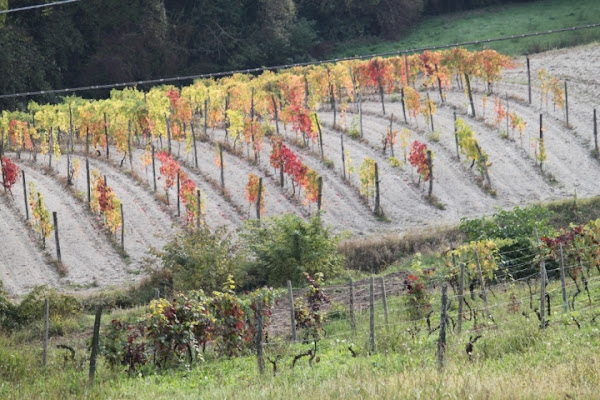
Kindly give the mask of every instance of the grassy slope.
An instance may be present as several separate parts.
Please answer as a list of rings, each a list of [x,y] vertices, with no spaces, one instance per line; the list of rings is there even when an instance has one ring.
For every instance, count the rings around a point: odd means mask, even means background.
[[[506,5],[450,14],[428,18],[407,33],[405,37],[397,42],[351,43],[340,45],[334,54],[337,57],[398,51],[401,50],[484,39],[591,24],[600,23],[600,3],[596,0],[544,0],[531,3]],[[600,28],[593,29],[491,43],[486,46],[511,55],[518,55],[543,51],[559,47],[566,47],[600,39]]]
[[[480,332],[483,336],[475,345],[473,361],[469,362],[464,350],[470,336],[474,335],[472,322],[463,322],[463,334],[449,333],[445,372],[440,374],[437,368],[436,351],[437,331],[428,336],[424,320],[418,321],[419,330],[413,338],[408,330],[413,328],[413,322],[408,322],[403,298],[389,298],[391,325],[385,330],[381,306],[377,307],[377,353],[368,356],[368,310],[358,314],[358,334],[352,339],[346,314],[338,314],[327,327],[328,336],[319,343],[319,362],[311,369],[303,358],[293,371],[290,366],[293,355],[306,351],[309,345],[272,341],[266,349],[266,355],[285,354],[275,378],[269,372],[262,377],[258,376],[255,357],[251,355],[227,360],[216,360],[209,351],[205,362],[191,368],[184,367],[161,374],[129,377],[124,373],[110,370],[101,359],[95,389],[87,389],[87,365],[80,371],[55,351],[51,352],[49,369],[45,372],[40,366],[40,342],[16,344],[14,339],[0,338],[0,398],[39,398],[50,399],[83,398],[179,399],[188,398],[217,399],[271,399],[422,398],[597,398],[597,383],[600,378],[600,356],[595,350],[600,344],[599,323],[592,318],[600,311],[600,277],[594,272],[590,280],[591,299],[594,305],[590,307],[584,293],[580,296],[574,313],[562,314],[559,284],[554,282],[548,288],[552,301],[553,311],[549,328],[542,332],[536,317],[530,308],[527,285],[506,286],[507,292],[496,287],[494,296],[490,295],[490,311],[498,325],[484,319]],[[514,290],[521,303],[518,312],[508,312],[510,290]],[[439,295],[431,298],[432,309],[437,310],[432,317],[432,327],[438,324]],[[351,344],[359,356],[354,359],[346,348]],[[582,326],[580,330],[571,319],[572,314]],[[456,300],[449,312],[456,317]],[[470,302],[481,310],[482,300]],[[571,285],[570,296],[575,291]],[[80,348],[85,346],[80,338]]]

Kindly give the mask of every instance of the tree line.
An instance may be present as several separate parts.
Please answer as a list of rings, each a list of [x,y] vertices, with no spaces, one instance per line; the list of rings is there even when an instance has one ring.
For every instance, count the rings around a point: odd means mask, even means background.
[[[4,14],[0,17],[0,93],[5,94],[26,91],[146,79],[184,74],[203,73],[310,60],[327,56],[337,42],[369,38],[397,38],[424,15],[452,11],[505,2],[505,0],[367,0],[133,0],[125,2],[117,0],[85,1],[40,9]],[[40,0],[0,0],[0,9],[15,8],[38,4]],[[0,106],[18,107],[17,101],[4,101]]]

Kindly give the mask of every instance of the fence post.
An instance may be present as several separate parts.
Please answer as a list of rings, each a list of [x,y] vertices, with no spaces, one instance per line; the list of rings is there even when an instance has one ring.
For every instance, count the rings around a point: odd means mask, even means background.
[[[59,238],[59,232],[58,223],[57,212],[52,212],[53,218],[54,228],[55,238],[57,257],[57,259],[60,264],[61,260],[61,252]]]
[[[44,320],[43,343],[43,366],[45,367],[47,364],[47,357],[48,339],[49,317],[49,299],[47,298],[45,299],[44,308]]]
[[[545,329],[545,299],[546,291],[545,291],[547,280],[548,280],[545,265],[545,260],[542,256],[540,263],[540,274],[539,272],[540,280],[540,319],[541,329]],[[536,228],[534,228],[534,231],[538,248],[540,245],[540,241],[538,233]]]
[[[256,332],[256,341],[257,357],[258,367],[260,375],[264,375],[264,365],[263,342],[263,328],[262,305],[262,300],[259,298],[257,306],[257,316],[256,325],[257,323]]]
[[[456,125],[456,121],[457,117],[456,115],[456,111],[453,112],[454,124],[454,135],[456,147],[457,158],[460,162],[459,142]]]
[[[374,298],[374,278],[375,277],[371,276],[370,281],[370,348],[372,353],[376,352],[375,351],[375,321]]]
[[[599,155],[599,152],[597,134],[597,120],[596,109],[594,109],[593,112],[593,128],[594,144],[594,148],[596,157],[600,156]]]
[[[464,284],[465,264],[461,262],[460,271],[459,285],[458,298],[458,333],[460,334],[462,330],[463,311],[464,301]],[[453,251],[453,261],[455,267],[456,265],[456,256]]]
[[[24,199],[26,216],[26,221],[29,220],[29,212],[27,194],[27,190],[26,183],[25,172],[23,169],[22,172],[23,185]]]
[[[292,284],[290,280],[287,281],[288,291],[288,298],[290,305],[290,314],[291,326],[292,338],[293,342],[296,342],[297,340],[296,323],[295,319],[294,304],[294,299],[293,295]]]
[[[155,194],[157,190],[156,177],[155,158],[155,149],[154,144],[151,144],[151,149],[152,163],[153,183],[153,190]]]
[[[428,199],[431,201],[432,192],[433,188],[433,173],[432,169],[433,167],[432,158],[432,154],[431,150],[427,150],[427,159],[429,171],[429,182]]]
[[[487,297],[485,288],[485,284],[481,268],[480,262],[479,255],[477,251],[475,251],[476,265],[479,277],[482,293],[483,298],[485,306],[486,316],[490,317],[491,316],[489,312],[488,305]]]
[[[125,251],[124,242],[125,233],[124,220],[124,216],[123,205],[121,202],[120,206],[121,222],[121,247],[123,251]]]
[[[318,188],[317,207],[317,211],[319,212],[321,211],[322,201],[322,194],[323,184],[323,180],[321,176],[319,176],[318,179]]]
[[[180,217],[181,215],[180,196],[179,197],[180,189],[180,184],[181,186],[180,177],[180,170],[178,170],[177,173],[176,189],[177,189],[176,193],[177,203],[177,216]]]
[[[384,311],[384,315],[385,319],[386,329],[388,328],[389,320],[387,297],[385,283],[385,279],[382,275],[381,280],[381,286],[383,303]]]
[[[91,186],[90,180],[90,176],[89,159],[86,158],[86,168],[87,188],[87,198],[88,206],[90,209],[91,211],[91,189],[90,184]]]
[[[98,352],[98,348],[99,334],[102,312],[102,306],[98,306],[96,312],[95,318],[93,335],[92,342],[92,347],[90,359],[89,372],[89,385],[90,387],[94,385],[95,374],[96,370],[96,360]]]
[[[438,367],[441,371],[444,365],[444,356],[446,345],[446,331],[447,309],[447,284],[445,281],[442,286],[441,307],[440,325],[439,332],[439,336],[437,348],[438,363]]]
[[[568,93],[568,89],[567,82],[566,79],[564,83],[565,95],[565,110],[566,124],[568,128],[569,126],[569,112]]]
[[[261,217],[261,200],[263,188],[263,181],[261,176],[259,179],[258,194],[256,202],[256,211],[257,219],[260,225]]]
[[[352,335],[354,338],[356,331],[355,311],[354,302],[355,304],[354,291],[354,283],[352,278],[350,278],[349,286],[350,292],[350,323]]]
[[[197,189],[196,192],[196,203],[197,208],[196,221],[196,228],[198,229],[200,228],[201,216],[201,193],[200,189]]]
[[[560,257],[560,270],[561,280],[562,292],[563,306],[564,312],[568,312],[568,301],[566,288],[565,275],[564,256],[563,251],[563,247],[562,243],[559,243]]]
[[[527,72],[528,86],[528,103],[530,106],[532,102],[531,95],[531,81],[530,64],[530,60],[528,54],[526,57]]]

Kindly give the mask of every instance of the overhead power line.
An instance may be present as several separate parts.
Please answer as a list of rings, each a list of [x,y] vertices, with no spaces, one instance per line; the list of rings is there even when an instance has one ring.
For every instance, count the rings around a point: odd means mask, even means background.
[[[29,97],[38,95],[59,94],[66,94],[84,91],[130,87],[140,85],[150,85],[177,82],[198,79],[211,78],[229,76],[238,73],[255,73],[300,67],[345,61],[367,59],[377,57],[383,57],[422,52],[426,50],[437,50],[455,47],[483,44],[552,34],[565,32],[569,32],[600,27],[600,23],[543,31],[478,40],[418,48],[407,49],[390,52],[379,53],[315,61],[256,68],[244,69],[230,71],[182,76],[116,83],[85,86],[71,88],[47,90],[34,91],[0,95],[0,99],[23,97]]]
[[[41,4],[10,9],[4,10],[0,10],[0,15],[2,14],[6,14],[16,12],[29,10],[54,6],[81,1],[79,0],[65,0],[63,1],[58,1],[50,3]]]

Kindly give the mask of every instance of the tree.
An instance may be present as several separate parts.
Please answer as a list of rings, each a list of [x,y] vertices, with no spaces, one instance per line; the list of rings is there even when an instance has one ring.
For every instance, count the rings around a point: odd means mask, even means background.
[[[318,217],[314,217],[308,222],[293,213],[264,220],[260,226],[253,221],[249,221],[242,235],[243,244],[250,254],[251,259],[247,267],[248,273],[254,280],[255,285],[267,284],[277,286],[284,286],[288,279],[298,286],[304,284],[304,272],[313,276],[320,272],[324,274],[325,278],[330,279],[340,273],[343,265],[343,256],[337,252],[337,247],[340,237],[332,235],[328,228],[324,227]]]
[[[201,289],[208,293],[221,288],[223,282],[227,280],[229,275],[236,274],[241,261],[226,229],[222,227],[213,232],[204,224],[192,231],[181,231],[172,241],[167,244],[159,254],[163,268],[171,272],[173,289],[178,291],[193,290]]]

